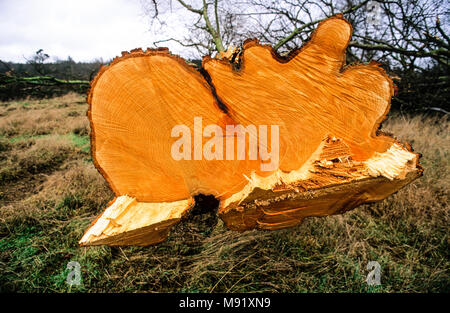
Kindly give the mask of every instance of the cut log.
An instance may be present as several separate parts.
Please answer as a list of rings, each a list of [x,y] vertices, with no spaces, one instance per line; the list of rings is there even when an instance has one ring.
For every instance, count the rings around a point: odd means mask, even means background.
[[[398,190],[422,174],[419,157],[410,147],[378,131],[381,122],[386,116],[394,89],[392,81],[376,63],[344,67],[345,51],[352,32],[350,24],[337,15],[322,22],[304,47],[283,58],[276,54],[271,47],[260,45],[255,39],[244,43],[238,70],[226,59],[203,58],[203,71],[198,71],[164,49],[142,51],[134,50],[117,58],[108,66],[102,68],[93,82],[88,98],[93,161],[96,167],[108,182],[117,197],[94,222],[80,241],[81,245],[146,245],[158,243],[166,238],[171,227],[189,212],[194,203],[192,197],[199,194],[213,195],[220,200],[219,215],[230,229],[241,231],[252,229],[277,229],[296,226],[307,216],[323,216],[345,212],[363,203],[381,200]]]

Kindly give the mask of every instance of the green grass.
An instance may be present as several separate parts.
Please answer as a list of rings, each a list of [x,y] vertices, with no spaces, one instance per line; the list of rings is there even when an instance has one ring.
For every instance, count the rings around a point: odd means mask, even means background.
[[[72,133],[68,135],[70,136],[69,137],[72,141],[75,146],[81,149],[82,152],[86,153],[90,153],[90,137],[88,136],[80,136]]]
[[[26,109],[18,102],[0,104],[0,274],[0,292],[264,292],[449,292],[449,208],[448,204],[449,176],[449,121],[445,118],[434,118],[393,116],[385,123],[383,128],[396,134],[400,140],[412,142],[414,149],[423,154],[424,176],[382,202],[363,206],[342,215],[319,218],[308,218],[298,227],[274,232],[252,231],[239,233],[228,230],[212,212],[193,216],[174,227],[166,241],[156,246],[144,247],[79,247],[78,242],[88,226],[114,196],[104,180],[94,167],[90,158],[89,131],[86,115],[87,106],[80,96],[70,95],[65,97],[39,101],[27,101]],[[376,260],[381,266],[381,286],[368,286],[365,280],[368,273],[367,263]],[[81,266],[81,286],[68,285],[66,281],[69,271],[66,264],[76,260]]]
[[[57,136],[59,139],[67,138],[71,140],[74,146],[80,148],[81,150],[82,151],[86,153],[90,153],[90,140],[89,136],[78,135],[73,133]],[[37,135],[33,136],[27,135],[23,135],[15,136],[7,138],[3,136],[0,138],[7,140],[9,143],[24,142],[35,139],[47,138],[51,136],[53,136],[49,134],[45,135]]]

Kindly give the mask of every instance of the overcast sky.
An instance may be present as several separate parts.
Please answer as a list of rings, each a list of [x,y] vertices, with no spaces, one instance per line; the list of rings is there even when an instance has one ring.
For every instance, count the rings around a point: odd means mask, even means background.
[[[179,17],[170,23],[169,33],[150,31],[149,18],[144,16],[140,0],[0,0],[0,59],[6,61],[25,62],[24,57],[30,58],[38,49],[42,49],[54,59],[66,59],[69,55],[76,61],[89,61],[100,57],[104,60],[120,55],[121,51],[142,47],[142,48],[153,47],[152,43],[156,40],[172,37],[174,33],[180,35],[185,31]],[[175,45],[163,44],[170,48],[173,53],[180,54],[180,48]]]

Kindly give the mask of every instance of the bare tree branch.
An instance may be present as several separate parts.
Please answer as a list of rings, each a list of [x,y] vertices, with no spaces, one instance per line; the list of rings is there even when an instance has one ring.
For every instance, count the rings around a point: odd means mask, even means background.
[[[318,19],[308,23],[304,24],[300,27],[296,28],[287,36],[278,42],[273,46],[274,50],[277,50],[291,40],[305,29],[318,23],[329,17],[330,16],[325,16],[324,18]],[[341,13],[344,14],[350,13],[357,10],[366,4],[369,0],[365,0],[360,3],[359,4],[348,9]],[[334,10],[331,10],[332,15],[334,15]],[[333,8],[331,5],[330,3],[330,7]]]

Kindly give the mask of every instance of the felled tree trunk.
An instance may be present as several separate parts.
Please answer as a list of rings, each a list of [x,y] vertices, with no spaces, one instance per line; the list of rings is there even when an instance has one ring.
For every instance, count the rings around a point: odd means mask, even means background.
[[[242,231],[253,229],[277,229],[296,226],[307,216],[323,216],[345,212],[363,203],[382,200],[421,175],[422,169],[418,162],[418,154],[412,152],[410,146],[377,131],[381,122],[386,116],[394,89],[392,81],[376,63],[344,67],[345,51],[352,32],[350,24],[340,17],[333,17],[321,23],[309,42],[302,48],[283,58],[277,55],[271,47],[260,45],[255,39],[244,44],[238,69],[226,59],[204,58],[201,73],[164,49],[142,51],[136,49],[117,58],[107,67],[103,67],[93,82],[88,98],[93,160],[98,169],[108,182],[116,196],[107,209],[96,219],[80,241],[80,245],[146,245],[158,243],[166,238],[171,227],[187,214],[194,204],[193,196],[200,194],[213,195],[220,200],[219,215],[230,229]],[[189,131],[193,134],[187,151],[184,145],[180,151],[180,132]],[[236,143],[231,153],[227,141]],[[235,133],[227,133],[229,126],[235,127]],[[267,141],[259,141],[265,130]],[[241,151],[237,145],[244,142]]]

